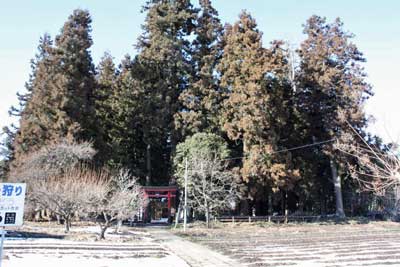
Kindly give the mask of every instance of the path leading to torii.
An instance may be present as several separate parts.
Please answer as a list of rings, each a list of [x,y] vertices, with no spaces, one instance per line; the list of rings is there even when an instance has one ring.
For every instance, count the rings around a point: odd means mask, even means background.
[[[228,257],[210,249],[206,247],[186,240],[180,237],[175,235],[169,231],[161,227],[153,227],[146,229],[154,237],[156,241],[160,241],[160,244],[172,253],[184,260],[189,266],[194,267],[236,267],[243,266],[238,263],[232,259]]]

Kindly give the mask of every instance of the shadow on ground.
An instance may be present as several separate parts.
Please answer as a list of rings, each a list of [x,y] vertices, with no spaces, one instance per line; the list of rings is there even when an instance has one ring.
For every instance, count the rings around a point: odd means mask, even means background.
[[[8,230],[6,234],[6,237],[10,238],[14,238],[18,239],[19,238],[23,239],[30,238],[44,239],[48,238],[57,239],[64,239],[66,235],[48,234],[49,233],[36,232],[20,231],[16,231]]]

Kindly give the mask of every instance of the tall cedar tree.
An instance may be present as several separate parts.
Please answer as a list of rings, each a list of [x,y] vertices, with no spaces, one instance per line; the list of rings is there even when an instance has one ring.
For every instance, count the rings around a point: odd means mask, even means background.
[[[38,53],[31,62],[31,68],[32,72],[29,81],[25,84],[26,94],[18,94],[20,105],[19,109],[11,107],[10,114],[16,116],[20,116],[19,127],[15,135],[13,146],[14,148],[14,158],[13,165],[19,165],[24,155],[37,150],[45,144],[49,138],[49,133],[53,123],[54,123],[51,90],[51,86],[54,76],[54,61],[53,52],[54,50],[52,41],[49,35],[47,34],[40,38],[38,49]]]
[[[112,153],[116,150],[113,146],[112,133],[115,127],[116,119],[116,108],[115,106],[116,92],[118,88],[117,83],[119,73],[113,61],[113,58],[110,53],[106,52],[101,59],[96,70],[96,89],[94,92],[95,103],[94,104],[96,115],[96,120],[98,127],[99,134],[103,139],[103,147],[100,149],[106,164],[110,164],[114,157],[116,155]]]
[[[145,168],[146,146],[143,140],[143,115],[151,113],[144,113],[143,107],[145,98],[143,92],[140,82],[135,77],[135,63],[129,56],[125,56],[120,65],[117,80],[116,88],[111,100],[111,114],[112,120],[110,130],[107,132],[111,142],[112,156],[110,164],[114,167],[121,167],[128,168],[134,172],[138,176],[143,177],[146,170]]]
[[[341,140],[345,133],[350,133],[348,123],[361,132],[367,121],[363,111],[363,103],[371,94],[370,85],[366,83],[364,70],[359,64],[365,61],[363,55],[351,41],[353,35],[343,30],[343,24],[338,18],[332,23],[327,23],[325,18],[313,15],[304,26],[304,32],[308,38],[302,43],[299,51],[300,65],[299,82],[300,86],[299,99],[299,106],[307,126],[308,142],[323,141],[333,139]],[[336,201],[336,212],[338,216],[345,217],[344,213],[341,186],[341,176],[345,170],[340,158],[340,154],[335,150],[333,142],[322,146],[322,152],[326,156],[331,168],[331,174],[334,185]]]
[[[188,87],[180,96],[180,100],[182,104],[182,109],[177,115],[175,119],[177,127],[182,130],[182,135],[187,136],[199,132],[211,132],[215,133],[220,132],[220,127],[218,119],[218,114],[221,103],[221,93],[219,89],[217,78],[215,76],[216,67],[222,55],[222,43],[223,27],[218,17],[218,12],[213,8],[210,0],[200,0],[200,7],[201,7],[194,32],[195,38],[192,43],[191,60],[194,72]]]
[[[292,161],[290,155],[271,155],[271,153],[278,148],[279,129],[283,129],[281,124],[286,122],[279,119],[286,116],[286,109],[270,105],[277,104],[276,101],[280,101],[279,105],[288,105],[283,100],[284,94],[283,90],[291,90],[290,83],[285,84],[280,80],[287,76],[287,61],[281,47],[281,42],[275,42],[270,50],[262,47],[261,34],[258,30],[255,20],[247,12],[242,12],[239,21],[226,29],[224,53],[219,68],[221,75],[221,86],[225,89],[226,97],[223,103],[222,117],[223,127],[231,140],[237,140],[242,142],[244,159],[243,158],[242,175],[245,182],[254,185],[250,189],[251,196],[255,194],[259,184],[268,185],[273,188],[288,187],[298,176],[298,171],[291,167]]]
[[[56,37],[55,60],[57,67],[55,77],[55,81],[51,88],[53,96],[57,106],[55,107],[56,119],[56,127],[58,131],[54,133],[59,138],[67,137],[75,140],[91,140],[95,141],[96,148],[100,138],[96,138],[98,132],[96,128],[96,123],[93,119],[95,114],[94,105],[95,75],[95,71],[91,56],[89,49],[93,43],[90,33],[92,20],[88,11],[77,9],[73,13],[68,19],[61,30],[61,33]]]
[[[15,131],[11,130],[10,127],[3,127],[2,132],[0,136],[2,139],[0,142],[0,179],[6,179],[8,176],[10,169],[11,162],[14,160],[14,154],[15,146],[14,148]]]
[[[256,21],[247,13],[243,11],[240,15],[240,20],[232,26],[228,25],[226,26],[224,38],[225,43],[223,56],[217,70],[221,73],[221,86],[224,91],[224,100],[221,120],[224,129],[227,133],[229,138],[233,140],[240,140],[243,144],[243,153],[248,154],[253,144],[257,142],[257,132],[261,132],[265,128],[263,124],[263,114],[260,114],[260,109],[255,107],[266,106],[266,97],[261,97],[262,89],[262,83],[265,73],[265,50],[262,46],[261,38],[261,34],[256,27]],[[244,172],[244,176],[248,179],[248,174]]]
[[[28,84],[30,93],[26,103],[21,112],[20,128],[15,139],[15,152],[16,164],[26,153],[38,150],[42,145],[58,142],[65,139],[74,140],[93,140],[97,146],[101,143],[96,126],[95,119],[93,91],[95,86],[94,68],[90,54],[89,49],[92,44],[90,33],[91,29],[90,25],[91,19],[88,12],[79,9],[74,11],[62,28],[60,33],[56,38],[55,47],[47,35],[42,39],[39,48],[39,55],[36,60],[33,71],[32,78]]]
[[[137,47],[139,51],[138,62],[142,69],[140,77],[141,85],[147,97],[146,104],[150,107],[146,110],[150,113],[144,114],[151,123],[144,125],[144,141],[147,146],[147,184],[151,183],[151,160],[156,153],[163,156],[163,160],[156,164],[163,169],[170,169],[171,153],[181,138],[175,128],[174,117],[181,107],[178,100],[180,93],[187,88],[191,70],[188,53],[190,48],[188,38],[193,29],[197,11],[191,5],[189,0],[153,0],[147,2],[144,8],[147,14],[143,27],[144,31],[139,40]]]

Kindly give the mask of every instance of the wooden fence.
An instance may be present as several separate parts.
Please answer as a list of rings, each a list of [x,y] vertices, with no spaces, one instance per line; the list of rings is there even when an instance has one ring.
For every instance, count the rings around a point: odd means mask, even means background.
[[[287,216],[282,215],[278,216],[224,216],[216,217],[215,219],[220,222],[229,222],[233,223],[238,222],[272,222],[276,223],[299,222],[317,222],[319,221],[328,219],[328,216],[305,216],[291,215]]]

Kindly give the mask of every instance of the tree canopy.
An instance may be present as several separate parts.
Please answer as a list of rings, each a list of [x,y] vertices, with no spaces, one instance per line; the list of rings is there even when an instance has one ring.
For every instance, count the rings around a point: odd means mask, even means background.
[[[363,67],[364,57],[352,40],[353,35],[346,30],[340,18],[329,23],[325,18],[315,15],[310,17],[303,26],[305,38],[296,50],[278,38],[269,44],[262,44],[262,33],[258,28],[255,18],[247,11],[241,12],[237,21],[224,26],[210,0],[200,0],[197,6],[187,0],[154,0],[145,2],[142,12],[146,13],[141,34],[135,44],[136,55],[127,55],[118,63],[107,51],[95,68],[90,51],[93,41],[91,35],[91,17],[88,11],[79,9],[73,11],[54,40],[46,33],[40,38],[37,52],[31,63],[31,73],[24,93],[18,94],[19,107],[11,107],[10,113],[19,117],[19,126],[14,132],[11,127],[4,129],[8,136],[3,146],[5,158],[0,167],[3,173],[12,173],[11,169],[21,167],[25,156],[66,140],[70,142],[89,142],[97,152],[92,164],[100,167],[123,168],[138,177],[140,183],[150,185],[166,185],[172,183],[174,176],[181,177],[184,158],[192,159],[200,156],[209,160],[228,160],[219,170],[232,172],[241,177],[238,181],[244,191],[240,212],[247,214],[252,206],[261,214],[273,211],[283,212],[285,208],[321,213],[334,212],[343,217],[352,198],[346,196],[359,190],[357,184],[347,179],[359,163],[336,149],[335,142],[358,145],[352,129],[365,138],[368,121],[363,109],[365,101],[372,95]]]

